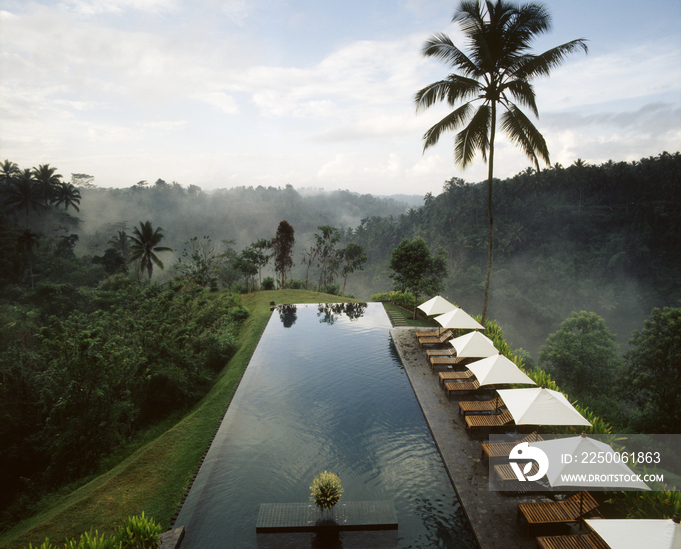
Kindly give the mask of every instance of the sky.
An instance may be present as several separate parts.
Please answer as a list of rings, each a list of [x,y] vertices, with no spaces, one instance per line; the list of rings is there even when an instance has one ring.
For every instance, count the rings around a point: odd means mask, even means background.
[[[465,40],[452,18],[458,3],[429,0],[137,0],[0,0],[0,160],[9,159],[24,168],[50,163],[69,181],[72,173],[89,173],[99,187],[128,187],[140,181],[162,180],[209,189],[250,186],[340,189],[377,195],[441,193],[444,182],[456,176],[472,183],[486,180],[486,166],[479,157],[464,171],[453,164],[453,132],[424,152],[422,135],[450,110],[444,103],[417,114],[412,98],[419,89],[448,75],[451,68],[420,53],[430,35],[443,32],[465,51]],[[536,54],[574,39],[587,38],[589,53],[575,52],[547,78],[534,81],[540,117],[533,122],[547,140],[552,163],[568,166],[579,158],[591,164],[613,161],[631,161],[681,149],[681,2],[674,0],[545,0],[552,19],[552,30],[533,43]],[[495,155],[495,176],[504,179],[532,165],[520,150],[500,137]]]

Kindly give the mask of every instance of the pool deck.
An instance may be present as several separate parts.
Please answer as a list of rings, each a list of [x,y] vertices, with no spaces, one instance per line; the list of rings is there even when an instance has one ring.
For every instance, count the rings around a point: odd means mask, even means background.
[[[390,333],[440,453],[447,471],[452,481],[482,549],[532,549],[536,546],[535,535],[526,534],[527,524],[517,522],[517,503],[535,501],[549,501],[541,495],[508,495],[502,492],[489,491],[489,465],[481,459],[481,444],[487,437],[481,434],[471,438],[459,413],[456,396],[448,397],[438,382],[437,374],[433,372],[427,360],[425,350],[420,348],[414,334],[415,328],[391,328]],[[470,394],[463,396],[460,400],[470,400]]]

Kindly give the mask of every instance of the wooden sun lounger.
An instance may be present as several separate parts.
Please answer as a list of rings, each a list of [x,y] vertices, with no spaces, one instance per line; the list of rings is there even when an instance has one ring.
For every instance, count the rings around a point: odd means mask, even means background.
[[[434,371],[436,366],[444,366],[457,365],[462,363],[465,359],[465,357],[447,356],[435,356],[433,357],[429,357],[429,363],[430,361],[432,371]]]
[[[446,381],[444,383],[444,389],[450,397],[453,392],[472,391],[477,390],[480,386],[477,380],[474,380],[470,382]]]
[[[430,349],[426,350],[426,354],[428,358],[438,356],[455,356],[456,351],[453,347],[449,349]]]
[[[596,532],[590,532],[589,534],[573,535],[548,536],[536,537],[537,549],[610,549],[610,547]]]
[[[488,428],[505,426],[513,422],[513,417],[510,412],[506,411],[501,414],[495,415],[469,415],[464,418],[470,434],[474,428]]]
[[[521,481],[518,480],[509,462],[504,464],[498,464],[494,466],[494,470],[497,477],[501,484],[502,490],[506,491],[523,492],[531,491],[535,486],[533,482]],[[533,461],[528,476],[534,476],[539,470],[539,465]]]
[[[517,505],[518,511],[518,520],[522,514],[528,525],[528,533],[532,525],[539,524],[544,524],[567,523],[577,522],[584,516],[593,512],[597,512],[598,503],[589,492],[585,491],[575,494],[563,501],[557,502],[544,502],[520,503]]]
[[[441,334],[442,330],[442,328],[438,328],[434,330],[424,331],[416,331],[415,334],[417,338],[424,337],[437,337]]]
[[[511,451],[518,443],[525,442],[536,442],[544,440],[537,432],[533,432],[520,440],[519,442],[486,443],[481,444],[481,456],[485,456],[489,459],[494,458],[508,458]]]
[[[466,370],[461,372],[447,371],[438,373],[438,383],[441,384],[445,381],[449,380],[466,379],[470,379],[475,375],[470,370]]]
[[[451,330],[447,330],[437,337],[422,337],[418,338],[419,343],[422,348],[426,344],[444,344],[449,339],[453,338],[453,333]]]
[[[458,403],[459,407],[459,413],[464,416],[468,413],[475,412],[483,412],[494,411],[504,406],[504,402],[499,396],[489,401],[461,401]]]

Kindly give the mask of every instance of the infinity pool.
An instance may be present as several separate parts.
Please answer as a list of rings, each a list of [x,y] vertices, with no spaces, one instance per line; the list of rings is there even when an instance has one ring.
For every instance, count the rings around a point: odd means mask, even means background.
[[[476,548],[473,533],[464,515],[389,335],[390,323],[381,303],[337,305],[301,305],[274,311],[175,524],[186,528],[182,549],[285,547],[287,538],[281,534],[257,534],[255,528],[260,504],[308,502],[312,480],[317,473],[327,469],[337,474],[344,485],[343,501],[394,500],[399,526],[396,534],[347,532],[325,537],[315,534],[296,534],[290,543],[296,547],[330,547]]]

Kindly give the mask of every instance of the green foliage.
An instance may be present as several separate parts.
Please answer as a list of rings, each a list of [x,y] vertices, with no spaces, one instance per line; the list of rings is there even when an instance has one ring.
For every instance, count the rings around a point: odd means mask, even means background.
[[[618,354],[614,336],[608,329],[603,319],[595,313],[583,311],[574,313],[562,323],[559,331],[550,335],[545,346],[540,351],[539,364],[553,374],[563,388],[578,398],[586,395],[594,397],[607,396],[613,393],[614,385],[613,381],[620,373],[622,366],[621,358]]]
[[[178,282],[165,289],[154,285],[145,288],[125,282],[121,276],[108,279],[94,301],[101,308],[91,313],[76,311],[65,317],[51,316],[43,328],[20,320],[15,309],[7,310],[16,320],[4,322],[3,336],[11,343],[0,352],[0,404],[0,480],[4,480],[5,471],[22,471],[24,477],[42,471],[44,485],[58,485],[97,469],[100,458],[127,441],[144,427],[194,403],[207,391],[212,381],[238,348],[237,330],[250,313],[232,294],[210,292],[194,284]]]
[[[371,301],[377,302],[388,301],[403,308],[410,310],[413,306],[414,302],[414,295],[409,292],[402,292],[393,290],[393,291],[376,294],[371,295]]]
[[[625,354],[626,364],[623,377],[623,394],[637,404],[640,411],[634,421],[639,428],[652,433],[676,433],[681,431],[681,308],[670,308],[666,307],[662,310],[654,308],[649,319],[645,321],[643,330],[634,332],[630,341],[631,349]]]
[[[311,492],[310,501],[313,502],[322,509],[330,509],[339,502],[344,491],[339,477],[332,472],[324,471],[314,476],[313,483],[310,487]]]
[[[281,288],[285,287],[286,273],[294,266],[293,257],[293,246],[295,242],[295,230],[285,219],[279,223],[275,237],[272,241],[272,246],[274,253],[275,271],[281,275]]]
[[[267,277],[263,279],[262,284],[262,289],[265,290],[274,290],[276,286],[276,282],[274,278],[272,277]],[[292,284],[290,288],[293,288]]]
[[[120,543],[121,549],[155,549],[158,545],[161,526],[153,518],[145,517],[144,511],[140,516],[129,517],[116,533],[116,538]]]
[[[613,504],[617,512],[626,517],[632,519],[670,519],[677,513],[681,513],[681,492],[674,488],[670,490],[659,489],[653,491],[619,492],[613,493],[606,502]]]
[[[129,517],[112,535],[101,534],[96,530],[82,533],[80,537],[65,540],[63,545],[64,549],[156,549],[159,544],[159,538],[162,528],[153,518],[146,517],[143,511],[140,516]],[[57,549],[58,546],[53,545],[47,537],[40,546],[34,547],[29,543],[28,549]]]
[[[424,294],[435,295],[443,288],[443,280],[447,275],[446,253],[443,248],[439,248],[436,254],[432,254],[425,241],[421,237],[417,237],[412,240],[404,239],[392,253],[390,260],[390,267],[393,273],[388,276],[393,279],[396,290],[412,292],[415,299],[411,306],[414,311],[414,318],[416,318],[417,297]]]

